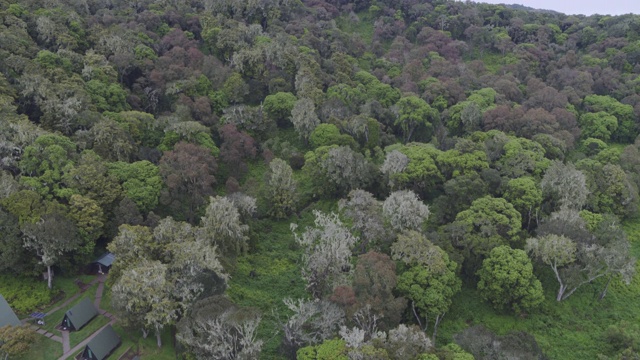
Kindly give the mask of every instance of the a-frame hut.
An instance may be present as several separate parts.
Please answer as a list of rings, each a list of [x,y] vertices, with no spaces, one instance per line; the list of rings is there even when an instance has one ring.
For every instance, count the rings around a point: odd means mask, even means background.
[[[121,340],[117,334],[109,324],[87,344],[82,354],[82,360],[102,360],[107,358],[120,344]]]
[[[0,328],[8,325],[11,326],[17,326],[21,325],[21,322],[16,315],[2,295],[0,293]]]
[[[108,252],[104,254],[94,262],[97,273],[101,274],[106,273],[109,271],[115,259],[115,255],[112,253]]]
[[[83,298],[80,302],[66,312],[62,321],[61,326],[64,330],[77,331],[81,329],[85,325],[89,322],[97,315],[98,315],[98,311],[94,305],[89,298]]]

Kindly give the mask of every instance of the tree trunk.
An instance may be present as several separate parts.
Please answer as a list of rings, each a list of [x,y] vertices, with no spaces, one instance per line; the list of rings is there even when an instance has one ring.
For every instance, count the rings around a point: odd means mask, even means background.
[[[146,339],[148,336],[148,332],[147,330],[143,328],[144,329],[140,329],[142,330],[143,338],[144,339]]]
[[[432,336],[432,346],[435,348],[437,332],[439,324],[446,313],[442,313],[444,314],[438,315],[436,316],[435,323]]]
[[[418,322],[420,328],[424,330],[424,329],[426,329],[426,325],[425,323],[425,328],[424,328],[423,329],[422,323],[419,316],[418,316],[417,312],[415,308],[415,302],[412,301],[412,310],[415,317]]]
[[[157,343],[158,348],[161,348],[162,345],[161,332],[159,329],[156,329],[156,333]]]
[[[556,300],[558,301],[558,302],[563,300],[564,299],[563,296],[567,288],[567,286],[561,283],[560,287],[558,291]]]
[[[47,277],[48,283],[48,287],[51,291],[52,287],[52,275],[51,266],[47,266],[47,272],[48,276]]]
[[[600,295],[599,300],[600,301],[605,297],[607,293],[608,287],[612,279],[612,275],[611,277],[610,275],[603,290]]]

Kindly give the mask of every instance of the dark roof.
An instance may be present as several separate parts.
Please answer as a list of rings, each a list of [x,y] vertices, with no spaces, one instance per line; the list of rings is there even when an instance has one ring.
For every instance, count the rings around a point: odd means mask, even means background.
[[[94,317],[99,313],[96,308],[89,298],[83,298],[80,302],[66,312],[65,315],[70,321],[73,326],[77,330],[79,329],[87,323]]]
[[[22,324],[2,295],[0,293],[0,328],[9,325],[14,326],[18,326]]]
[[[98,360],[102,360],[106,358],[113,350],[119,346],[120,342],[120,338],[110,325],[107,325],[104,329],[91,340],[86,346],[91,350]]]
[[[108,252],[104,254],[99,258],[95,261],[95,262],[107,267],[111,266],[115,259],[115,255],[109,252]]]

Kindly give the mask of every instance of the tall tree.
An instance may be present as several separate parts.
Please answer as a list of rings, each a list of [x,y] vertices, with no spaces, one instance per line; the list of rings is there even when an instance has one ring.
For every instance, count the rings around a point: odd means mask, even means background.
[[[454,245],[461,249],[470,266],[476,270],[481,265],[479,260],[488,254],[494,247],[511,244],[517,241],[522,224],[520,213],[506,200],[501,198],[485,197],[476,200],[472,203],[470,208],[459,213],[451,226]]]
[[[403,136],[404,142],[407,143],[412,139],[416,131],[420,129],[421,127],[428,131],[429,136],[434,123],[433,122],[439,119],[439,112],[423,100],[414,95],[411,95],[400,99],[396,104],[397,110],[397,118],[394,124],[401,128]],[[430,136],[425,137],[428,140]]]
[[[350,220],[352,229],[356,231],[359,236],[361,241],[360,246],[363,253],[369,245],[377,244],[389,239],[391,235],[384,226],[384,221],[382,215],[382,203],[374,198],[373,194],[360,189],[351,191],[348,195],[347,199],[340,200],[339,207],[343,215]]]
[[[204,278],[210,277],[225,283],[227,278],[221,264],[215,247],[197,237],[195,229],[187,223],[174,221],[171,217],[160,221],[151,234],[147,227],[123,225],[120,228],[120,233],[107,248],[117,256],[109,276],[114,283],[112,288],[114,307],[128,324],[141,327],[145,336],[148,330],[155,330],[159,347],[161,345],[160,333],[165,326],[173,324],[185,314],[193,303],[205,290]]]
[[[257,329],[261,320],[261,316],[255,309],[238,307],[224,296],[214,296],[198,301],[188,315],[178,322],[176,338],[189,349],[190,353],[201,359],[211,359],[230,360],[251,359],[259,356],[263,341],[256,339]]]
[[[568,287],[567,281],[561,276],[561,268],[574,262],[577,249],[576,244],[566,237],[552,234],[538,238],[532,238],[527,240],[526,250],[535,257],[540,259],[545,264],[551,267],[559,284],[556,300],[559,301],[563,300]]]
[[[198,238],[208,244],[217,246],[224,255],[237,256],[247,251],[247,242],[248,238],[247,234],[249,227],[241,222],[240,214],[237,208],[232,201],[225,197],[215,196],[217,197],[210,197],[210,201],[205,211],[205,215],[201,219],[201,224],[197,231]]]
[[[398,281],[397,290],[411,301],[411,305],[412,311],[418,323],[423,330],[427,330],[431,322],[433,322],[432,341],[434,343],[437,333],[438,326],[451,305],[453,295],[461,289],[461,280],[456,276],[457,264],[449,259],[448,255],[441,249],[438,248],[440,259],[429,264],[413,266],[398,277]]]
[[[478,288],[483,298],[491,302],[493,306],[499,309],[509,308],[517,313],[534,309],[543,302],[544,298],[542,286],[540,282],[533,273],[533,267],[529,258],[524,250],[514,249],[504,245],[492,249],[488,257],[484,260],[481,268],[477,273],[480,278]]]
[[[291,120],[298,135],[306,142],[308,141],[309,137],[320,121],[315,112],[315,106],[313,100],[306,98],[302,98],[297,100],[291,111]]]
[[[298,225],[290,224],[297,242],[303,247],[303,259],[302,276],[307,282],[307,288],[314,298],[319,298],[332,291],[334,286],[350,271],[351,248],[357,243],[357,238],[353,236],[334,213],[326,214],[314,210],[315,221],[313,227],[307,227],[302,234],[294,233]]]
[[[212,186],[216,181],[214,174],[217,169],[217,164],[215,159],[211,154],[210,150],[196,145],[185,143],[177,143],[172,151],[166,151],[160,161],[160,173],[167,187],[164,202],[170,206],[177,214],[182,213],[187,220],[195,222],[196,211],[204,202],[206,198],[213,191]]]
[[[397,283],[395,264],[388,255],[375,252],[369,252],[358,257],[358,262],[354,273],[353,286],[358,307],[362,308],[368,306],[370,311],[375,315],[379,316],[381,320],[378,322],[383,330],[391,329],[398,325],[401,319],[401,316],[406,306],[406,300],[403,298],[396,298],[393,293]]]
[[[60,259],[60,255],[76,250],[81,243],[81,239],[74,223],[58,213],[44,214],[39,221],[35,223],[28,223],[23,225],[22,230],[24,237],[24,246],[35,251],[41,262],[47,269],[47,277],[49,290],[52,288],[53,273],[52,268]]]
[[[297,196],[297,183],[293,176],[293,172],[290,166],[282,159],[276,158],[269,163],[269,172],[267,176],[266,187],[266,198],[270,205],[269,213],[276,218],[285,218],[296,210]]]
[[[384,218],[392,229],[397,232],[412,230],[420,231],[424,225],[430,214],[429,208],[421,201],[414,192],[405,190],[392,192],[382,205],[382,210]]]

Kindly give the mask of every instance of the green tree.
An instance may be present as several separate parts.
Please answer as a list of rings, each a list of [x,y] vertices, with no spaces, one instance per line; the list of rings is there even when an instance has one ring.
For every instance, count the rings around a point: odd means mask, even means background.
[[[313,131],[310,136],[309,140],[312,147],[316,148],[321,146],[338,145],[344,145],[353,147],[357,146],[355,141],[350,135],[342,134],[336,125],[330,124],[319,124]]]
[[[605,112],[607,115],[615,117],[616,125],[612,132],[612,137],[617,141],[628,142],[635,138],[638,133],[638,129],[635,123],[635,119],[633,107],[627,104],[622,104],[611,96],[593,95],[589,95],[584,98],[583,106],[590,112],[595,113]]]
[[[432,341],[434,343],[437,333],[437,329],[439,324],[451,305],[452,298],[461,288],[461,280],[456,276],[457,264],[449,259],[448,255],[442,250],[438,248],[440,253],[441,261],[435,261],[428,265],[417,265],[412,267],[398,277],[398,281],[397,290],[411,301],[411,306],[416,319],[423,330],[427,330],[431,322],[433,322]]]
[[[509,308],[517,313],[534,309],[544,301],[544,295],[541,283],[533,273],[533,266],[525,251],[511,248],[503,245],[492,249],[488,257],[483,261],[483,265],[477,274],[479,276],[478,289],[483,298],[491,302],[494,307],[500,309]]]
[[[22,226],[22,230],[24,237],[24,246],[34,251],[42,264],[47,270],[48,288],[52,289],[53,272],[52,268],[61,258],[63,254],[76,250],[80,244],[81,239],[74,223],[63,216],[56,213],[43,215],[39,221],[35,223],[27,223]]]
[[[497,246],[513,244],[518,240],[522,222],[520,213],[506,200],[502,198],[495,198],[487,196],[476,200],[472,203],[470,208],[458,213],[453,225],[457,229],[453,232],[454,240],[454,246],[461,248],[466,259],[472,261],[471,266],[479,266],[481,263],[473,264],[478,259],[488,255],[491,250]]]
[[[20,326],[12,326],[8,325],[0,328],[0,356],[5,360],[10,357],[13,358],[24,354],[30,350],[32,344],[36,341],[37,335],[27,324]]]
[[[296,96],[288,92],[279,92],[268,96],[264,98],[263,107],[268,116],[269,116],[281,126],[290,118],[292,110],[297,100]]]
[[[485,151],[477,150],[466,152],[462,152],[456,149],[452,149],[445,152],[440,153],[437,158],[438,167],[446,179],[451,179],[459,176],[479,173],[484,169],[490,168]]]
[[[603,111],[595,113],[586,113],[581,116],[580,121],[583,138],[594,138],[602,140],[606,142],[610,140],[612,135],[618,129],[618,122],[615,116],[609,114],[606,112]]]
[[[437,157],[442,153],[431,144],[412,143],[399,148],[398,151],[405,155],[410,160],[402,171],[397,171],[389,177],[400,187],[408,187],[421,194],[425,194],[442,182],[444,178],[436,162]]]
[[[534,179],[530,177],[524,177],[516,179],[511,179],[507,184],[506,189],[503,197],[512,204],[516,210],[520,212],[523,221],[527,226],[530,224],[532,216],[536,213],[542,202],[542,191]]]
[[[109,164],[109,173],[116,177],[120,183],[126,196],[135,202],[141,212],[146,213],[152,210],[157,206],[162,186],[162,180],[158,166],[155,165],[150,162],[145,160],[132,163],[116,162]]]
[[[34,144],[26,147],[20,163],[23,176],[20,178],[20,182],[38,193],[42,196],[50,199],[54,195],[61,197],[69,195],[62,185],[62,180],[63,174],[71,169],[74,165],[74,157],[77,146],[69,139],[60,135],[46,134],[48,135],[42,135],[35,140]]]
[[[107,212],[111,210],[116,202],[122,195],[122,189],[116,177],[110,172],[109,168],[110,164],[104,161],[101,157],[91,150],[87,150],[83,152],[77,165],[68,171],[64,176],[64,182],[73,192],[96,201],[102,207],[103,211]]]
[[[95,200],[75,194],[71,196],[69,204],[69,212],[68,216],[75,224],[82,241],[78,252],[83,255],[88,257],[93,255],[96,240],[103,234],[103,229],[106,221],[103,210]]]
[[[439,118],[439,112],[433,108],[426,102],[414,95],[400,98],[396,104],[398,114],[394,125],[399,126],[403,134],[403,139],[405,143],[410,142],[416,130],[422,127],[430,132],[433,127],[433,122]]]

